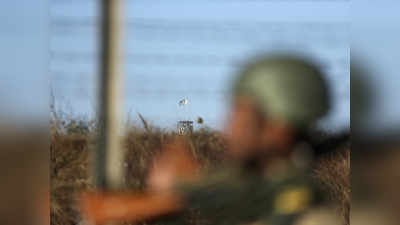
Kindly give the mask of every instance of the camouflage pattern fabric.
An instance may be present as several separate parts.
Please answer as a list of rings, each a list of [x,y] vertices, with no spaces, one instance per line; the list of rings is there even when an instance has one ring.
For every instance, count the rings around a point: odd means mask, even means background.
[[[190,209],[199,210],[204,217],[209,219],[211,224],[225,225],[240,224],[247,224],[259,221],[263,224],[284,225],[288,225],[293,224],[296,219],[319,199],[317,189],[310,178],[305,175],[307,173],[294,172],[298,170],[290,169],[279,174],[275,174],[271,179],[244,171],[233,167],[227,167],[224,169],[215,171],[210,171],[201,179],[195,183],[180,184],[176,190],[186,197],[186,202]]]

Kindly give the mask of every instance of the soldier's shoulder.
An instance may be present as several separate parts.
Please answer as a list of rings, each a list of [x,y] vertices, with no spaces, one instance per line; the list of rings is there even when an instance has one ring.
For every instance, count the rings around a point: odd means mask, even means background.
[[[322,192],[321,188],[312,176],[309,171],[305,170],[289,169],[277,176],[272,177],[268,179],[270,183],[274,190],[273,199],[273,204],[274,214],[280,217],[284,217],[286,216],[290,217],[295,215],[296,219],[300,215],[302,215],[310,210],[310,209],[318,207],[324,202],[324,196]]]

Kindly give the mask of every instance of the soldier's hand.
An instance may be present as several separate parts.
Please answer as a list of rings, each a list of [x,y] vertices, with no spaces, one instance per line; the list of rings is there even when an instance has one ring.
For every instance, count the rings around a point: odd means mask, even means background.
[[[196,173],[199,168],[199,164],[195,161],[194,157],[190,154],[190,150],[187,144],[181,139],[175,139],[175,140],[166,145],[160,155],[155,158],[152,169],[151,168],[147,182],[150,189],[159,191],[163,191],[171,189],[175,183],[181,180],[189,180],[195,178]]]

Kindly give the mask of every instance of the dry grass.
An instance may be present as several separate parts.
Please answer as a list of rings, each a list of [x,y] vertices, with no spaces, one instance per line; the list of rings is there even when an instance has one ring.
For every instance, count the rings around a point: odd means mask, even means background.
[[[51,225],[68,225],[77,224],[79,220],[79,216],[75,204],[75,196],[77,192],[85,188],[89,187],[88,176],[87,178],[88,157],[89,141],[90,137],[86,135],[74,135],[53,133],[51,137],[50,152],[50,157],[51,161],[50,166],[51,208]]]
[[[80,219],[75,203],[76,197],[79,192],[90,187],[89,179],[87,174],[88,168],[89,149],[95,146],[94,136],[95,132],[95,126],[89,127],[82,125],[89,123],[78,122],[67,122],[54,123],[52,127],[50,151],[51,161],[50,169],[51,183],[51,225],[74,225],[79,223]],[[125,164],[127,173],[126,178],[126,185],[131,188],[141,189],[145,187],[144,180],[154,157],[160,150],[162,145],[177,135],[177,133],[163,130],[152,127],[146,123],[145,128],[139,128],[133,127],[129,128],[124,141],[124,146],[127,152]],[[223,161],[226,148],[226,143],[220,133],[209,129],[201,129],[186,137],[191,149],[193,156],[206,167],[214,166]],[[340,156],[335,158],[327,158],[322,161],[323,166],[317,171],[317,178],[327,185],[333,196],[341,201],[344,207],[343,210],[347,210],[348,201],[349,185],[347,181],[349,170],[347,155]],[[191,212],[187,217],[188,224],[204,224],[197,212]]]
[[[64,123],[61,125],[53,126],[51,137],[50,150],[51,163],[50,167],[51,185],[51,225],[71,225],[78,224],[80,220],[77,208],[75,204],[77,194],[84,189],[91,188],[88,173],[89,150],[95,146],[94,135],[95,131],[87,128],[79,129],[74,125],[79,123]],[[125,164],[126,170],[126,184],[129,188],[142,189],[146,186],[144,180],[155,155],[160,152],[161,147],[169,140],[177,136],[177,133],[163,130],[152,127],[146,124],[145,128],[141,128],[131,127],[127,133],[124,142],[124,146],[126,150]],[[201,129],[186,137],[194,157],[205,166],[213,166],[222,161],[226,146],[221,134],[209,129]],[[74,127],[68,127],[72,124]],[[194,214],[189,217],[196,216]]]
[[[343,224],[347,225],[351,224],[349,220],[351,203],[350,198],[351,185],[350,178],[350,147],[344,147],[333,154],[333,153],[327,155],[323,157],[318,161],[317,166],[315,170],[315,176],[317,179],[328,191],[332,200],[336,201],[338,206],[339,212],[343,220]]]

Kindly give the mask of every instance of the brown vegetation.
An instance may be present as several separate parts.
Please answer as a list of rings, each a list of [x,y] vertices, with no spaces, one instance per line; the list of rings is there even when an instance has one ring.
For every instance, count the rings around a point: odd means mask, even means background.
[[[75,203],[77,194],[81,191],[85,189],[91,188],[89,178],[87,174],[88,168],[89,149],[95,147],[95,140],[94,136],[96,132],[95,126],[89,127],[82,122],[61,122],[59,123],[53,122],[51,135],[50,152],[51,161],[50,166],[51,188],[51,225],[74,225],[79,223],[80,217]],[[154,157],[160,150],[162,145],[172,138],[176,137],[177,133],[170,131],[161,130],[150,126],[146,123],[144,128],[133,127],[129,128],[124,140],[124,146],[126,150],[126,154],[124,166],[126,167],[126,185],[130,188],[141,189],[145,187],[144,180]],[[316,174],[318,179],[328,186],[332,194],[342,202],[342,209],[347,212],[349,205],[348,199],[349,189],[348,177],[349,173],[348,155],[340,155],[339,157],[325,158],[321,162],[319,169]],[[187,137],[191,152],[197,161],[206,167],[214,166],[223,161],[226,148],[226,143],[222,136],[219,132],[204,128],[196,131]],[[204,224],[196,212],[192,212],[187,217],[188,224]]]
[[[51,137],[50,151],[51,163],[50,167],[51,187],[51,225],[69,225],[78,224],[80,219],[76,205],[76,197],[79,192],[85,189],[91,188],[88,173],[89,149],[95,147],[94,137],[95,131],[83,126],[83,130],[75,125],[83,122],[77,123],[64,123],[53,126]],[[140,189],[144,188],[144,180],[154,157],[160,150],[163,145],[173,138],[177,136],[177,133],[170,131],[165,131],[151,127],[147,123],[144,129],[132,127],[128,130],[124,142],[124,146],[126,150],[126,155],[124,165],[126,168],[126,185],[130,188]],[[208,167],[213,166],[222,161],[226,146],[221,134],[217,132],[206,129],[202,129],[186,137],[190,146],[191,152],[195,159],[203,165]]]
[[[346,146],[343,148],[339,149],[335,152],[327,155],[323,157],[318,161],[317,166],[315,170],[315,176],[320,183],[328,190],[327,192],[330,196],[332,200],[336,201],[338,206],[339,212],[343,220],[344,225],[350,225],[350,209],[351,205],[350,194],[351,189],[350,174],[350,146]]]

